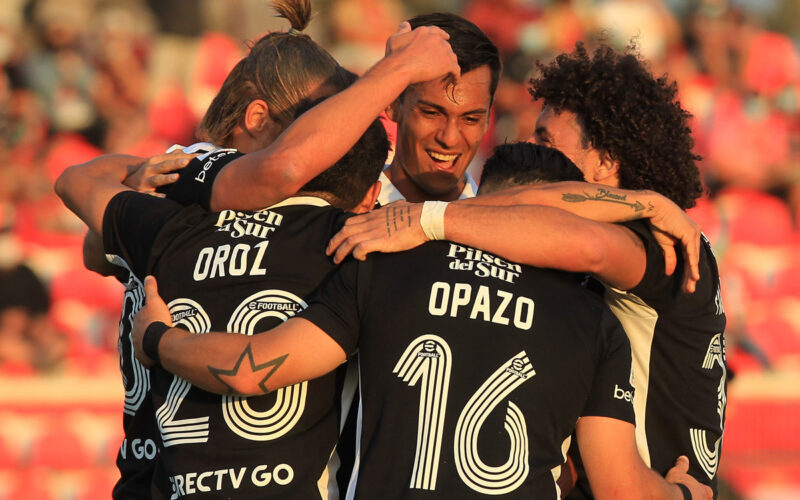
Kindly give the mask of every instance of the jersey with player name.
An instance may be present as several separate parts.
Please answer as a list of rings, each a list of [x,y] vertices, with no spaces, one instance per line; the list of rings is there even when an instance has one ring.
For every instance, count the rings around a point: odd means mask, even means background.
[[[118,347],[120,358],[120,367],[125,391],[123,411],[123,424],[124,438],[117,455],[116,463],[120,476],[112,491],[112,498],[119,500],[149,500],[151,496],[151,483],[153,478],[155,459],[158,449],[159,436],[150,395],[150,372],[135,357],[130,335],[134,316],[143,305],[144,294],[140,278],[130,271],[129,265],[118,256],[111,255],[111,262],[119,267],[119,272],[115,275],[125,286],[122,311],[119,328]],[[200,154],[188,166],[192,175],[188,174],[178,190],[164,189],[168,197],[181,195],[191,202],[198,201],[188,199],[193,191],[195,197],[203,200],[210,198],[210,190],[198,188],[205,179],[205,175],[214,176],[225,164],[238,155],[232,155],[233,150],[222,150],[210,143],[198,143],[183,149],[184,152]],[[174,145],[168,152],[181,148]]]
[[[598,296],[580,287],[574,277],[565,273],[522,266],[481,251],[448,242],[432,242],[405,253],[372,256],[365,262],[347,262],[323,284],[301,316],[321,327],[349,353],[358,348],[360,359],[359,457],[347,498],[457,498],[484,497],[560,499],[557,483],[569,438],[579,417],[593,415],[633,422],[630,347],[618,322]]]
[[[306,307],[305,298],[335,265],[323,252],[328,241],[347,216],[317,197],[296,197],[259,211],[224,211],[212,214],[196,205],[184,208],[175,202],[126,191],[112,198],[106,210],[103,232],[107,252],[121,256],[140,280],[152,273],[159,281],[159,292],[169,306],[174,324],[197,334],[218,329],[251,336],[275,326]],[[151,393],[160,439],[153,491],[154,498],[328,498],[334,474],[327,466],[339,435],[341,380],[339,372],[258,397],[221,396],[205,392],[158,367],[151,370]],[[220,371],[215,375],[222,382],[239,370],[255,370],[252,359],[244,355],[230,372]]]
[[[663,253],[645,221],[632,221],[624,225],[637,234],[645,244],[647,256],[645,276],[636,287],[627,292],[610,288],[606,290],[606,301],[623,325],[632,347],[635,394],[634,403],[637,421],[637,445],[645,462],[661,474],[666,473],[680,454],[690,458],[689,473],[701,483],[709,485],[716,492],[718,469],[725,418],[727,369],[726,365],[724,332],[726,321],[720,293],[720,279],[715,258],[708,241],[703,235],[700,248],[700,278],[694,293],[688,294],[681,291],[682,270],[680,265],[671,276],[665,275]]]

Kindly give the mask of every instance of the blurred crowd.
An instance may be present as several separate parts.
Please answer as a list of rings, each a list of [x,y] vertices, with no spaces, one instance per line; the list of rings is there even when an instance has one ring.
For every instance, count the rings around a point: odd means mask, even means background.
[[[486,158],[495,144],[529,138],[540,107],[528,95],[528,81],[536,65],[573,48],[576,41],[606,40],[623,49],[633,44],[654,72],[677,82],[682,105],[693,115],[691,124],[708,194],[691,212],[712,242],[720,262],[728,327],[729,362],[735,370],[765,370],[800,366],[800,240],[797,227],[800,205],[800,0],[653,0],[311,0],[316,14],[309,34],[328,47],[343,65],[359,73],[382,55],[385,40],[403,19],[420,12],[439,10],[459,12],[479,25],[500,48],[505,67],[481,156]],[[247,42],[272,29],[285,30],[262,0],[3,0],[0,10],[0,344],[0,376],[45,373],[91,373],[115,369],[121,285],[84,270],[81,255],[84,226],[53,196],[52,183],[64,168],[106,152],[151,156],[176,143],[191,144],[198,121],[229,71],[247,49]],[[480,171],[480,154],[472,170]]]

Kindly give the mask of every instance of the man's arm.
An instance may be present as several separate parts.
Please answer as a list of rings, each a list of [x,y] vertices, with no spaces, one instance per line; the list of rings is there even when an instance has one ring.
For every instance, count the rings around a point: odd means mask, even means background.
[[[212,190],[211,209],[254,209],[270,205],[292,195],[306,183],[345,154],[365,131],[371,122],[411,84],[435,79],[460,72],[456,58],[447,40],[449,36],[439,28],[427,26],[411,30],[409,23],[403,23],[399,32],[392,36],[387,43],[387,55],[349,88],[327,99],[302,115],[267,148],[240,158],[225,166],[217,176]]]
[[[511,206],[521,204],[535,204],[561,208],[579,216],[602,222],[622,222],[646,217],[654,228],[653,233],[664,253],[666,275],[672,275],[677,263],[677,258],[674,248],[676,241],[682,245],[685,263],[683,281],[685,291],[694,292],[696,281],[700,279],[699,268],[700,237],[701,229],[682,209],[669,199],[651,190],[630,190],[583,182],[569,181],[516,187],[463,201],[467,204]]]
[[[542,261],[538,255],[524,254],[533,247],[524,238],[521,218],[515,219],[512,225],[521,225],[499,239],[488,236],[513,212],[499,207],[513,207],[521,205],[541,205],[565,210],[575,215],[600,222],[618,222],[647,217],[656,229],[653,234],[664,252],[666,274],[673,274],[677,260],[674,248],[675,240],[679,240],[683,247],[685,261],[683,282],[685,291],[693,292],[699,276],[699,260],[700,228],[676,205],[666,198],[652,191],[630,191],[582,182],[562,182],[516,187],[479,197],[451,202],[446,212],[448,239],[454,240],[456,231],[477,230],[470,241],[458,241],[513,259],[507,248],[515,245],[517,261],[538,266],[574,270],[564,266],[577,261],[551,262],[558,254]],[[367,214],[351,218],[341,232],[330,241],[329,250],[338,262],[351,252],[359,259],[371,251],[398,251],[411,248],[427,240],[419,230],[418,223],[422,208],[400,204],[395,204]],[[579,263],[580,270],[595,273],[600,279],[619,288],[627,289],[637,284],[639,280],[633,280],[626,264],[620,268],[616,266],[613,247],[603,247],[603,242],[586,233],[580,238],[579,245],[594,245],[594,251],[612,258],[594,262],[601,268],[588,269],[585,263]],[[494,217],[483,225],[473,219],[453,217],[454,207],[494,207]],[[565,228],[538,220],[537,238],[539,242],[558,241]],[[583,251],[591,249],[571,249],[564,240],[560,246],[560,251]],[[622,230],[627,238],[635,238],[629,231]],[[400,217],[406,217],[401,224],[396,224]],[[641,243],[637,238],[633,244],[640,247]],[[619,243],[624,243],[620,238],[613,238]]]
[[[635,442],[634,427],[631,423],[606,417],[594,416],[587,416],[579,419],[576,425],[576,434],[581,455],[593,493],[598,500],[610,499],[617,500],[637,500],[646,499],[683,500],[684,496],[676,483],[681,483],[687,487],[695,500],[710,500],[713,496],[711,489],[701,484],[688,474],[688,459],[681,457],[667,475],[666,480],[645,465],[638,453]]]
[[[193,334],[178,328],[169,328],[153,347],[157,353],[162,367],[207,391],[222,394],[257,395],[327,374],[346,360],[345,352],[339,344],[313,323],[301,318],[291,318],[285,322],[270,330],[268,334],[249,336],[232,333],[216,332]],[[145,354],[145,345],[153,341],[154,330],[147,332],[148,325],[159,321],[170,327],[171,318],[168,308],[158,294],[156,280],[149,275],[144,282],[146,303],[135,318],[132,335],[136,357],[148,367],[155,362]]]
[[[612,286],[628,290],[638,284],[645,272],[646,258],[642,241],[628,229],[612,224],[595,222],[556,208],[541,206],[486,206],[459,202],[448,204],[444,213],[444,239],[485,250],[512,261],[539,267],[547,267],[570,271],[591,273]],[[329,254],[334,253],[334,261],[339,262],[352,251],[354,258],[363,260],[367,253],[374,251],[398,251],[412,248],[428,240],[420,224],[423,205],[398,202],[367,215],[349,219],[341,232],[332,239],[328,249]]]
[[[186,165],[192,156],[182,154],[162,155],[149,160],[127,155],[104,155],[83,164],[68,167],[55,182],[55,191],[69,209],[85,222],[91,231],[102,236],[102,225],[105,209],[109,202],[117,193],[131,189],[123,183],[143,165],[152,164],[165,168],[179,168]]]
[[[113,196],[120,192],[129,188],[123,184],[124,179],[142,164],[139,158],[123,155],[106,155],[82,164],[69,167],[57,178],[55,185],[55,191],[69,209],[85,222],[90,230],[102,235],[102,222],[106,206]]]
[[[112,276],[117,274],[119,270],[118,266],[111,263],[106,259],[102,238],[100,235],[91,230],[84,236],[83,251],[83,259],[84,265],[88,270],[93,271],[103,276]]]

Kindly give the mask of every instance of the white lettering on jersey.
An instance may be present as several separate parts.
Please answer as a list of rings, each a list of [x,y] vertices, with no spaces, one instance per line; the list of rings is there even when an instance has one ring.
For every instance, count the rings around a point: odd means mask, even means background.
[[[488,415],[498,406],[517,388],[536,374],[525,351],[522,351],[497,369],[472,396],[460,414],[455,432],[454,453],[456,467],[461,480],[472,489],[485,494],[494,495],[506,494],[515,490],[524,482],[530,472],[529,459],[529,442],[524,415],[518,406],[508,399],[504,427],[510,442],[508,458],[502,466],[490,466],[481,459],[478,452],[478,437]]]
[[[157,450],[155,442],[151,439],[141,440],[143,439],[136,438],[131,441],[131,451],[134,457],[138,459],[146,458],[147,460],[151,460],[156,456]],[[127,439],[126,439],[122,446],[126,445]]]
[[[512,293],[500,290],[495,290],[496,297],[493,302],[491,298],[491,288],[481,284],[473,295],[473,286],[465,283],[457,283],[451,287],[450,283],[436,282],[432,285],[429,301],[429,313],[434,316],[442,316],[447,315],[451,317],[466,316],[470,319],[480,319],[484,321],[508,326],[513,320],[513,326],[522,330],[529,330],[532,326],[534,311],[534,303],[532,299],[522,296],[515,297]],[[505,313],[513,301],[513,317]]]
[[[197,182],[204,183],[205,181],[207,171],[210,169],[214,162],[223,157],[236,152],[236,149],[222,149],[206,153],[198,157],[200,161],[207,160],[203,165],[202,169],[194,178]]]
[[[232,210],[224,210],[219,213],[215,226],[220,228],[216,230],[229,232],[232,238],[239,238],[243,236],[248,235],[263,239],[265,239],[281,225],[283,216],[275,212],[265,209],[255,212],[240,212]]]
[[[614,399],[625,400],[623,401],[632,402],[633,400],[633,391],[626,391],[615,384],[613,395]]]
[[[189,382],[175,375],[169,387],[164,403],[156,409],[156,418],[164,447],[190,443],[204,443],[208,441],[209,431],[209,417],[183,418],[179,416],[181,404],[192,387]],[[211,323],[210,318],[201,305],[192,299],[184,298],[173,299],[168,305],[174,325],[182,325],[193,333],[204,333],[210,331]]]
[[[122,343],[126,341],[129,345],[129,356],[127,360],[130,364],[133,379],[130,383],[130,388],[126,389],[123,412],[130,415],[135,415],[150,390],[149,370],[142,365],[135,357],[132,339],[129,333],[132,329],[134,316],[142,307],[144,300],[144,294],[141,282],[130,271],[130,276],[123,299],[123,312],[120,320],[119,331],[118,348],[122,361],[124,354]],[[123,369],[123,381],[126,387],[129,382]]]
[[[252,247],[248,244],[240,243],[232,247],[229,243],[215,247],[206,247],[201,249],[197,257],[193,273],[193,280],[198,281],[214,278],[229,276],[242,276],[246,273],[251,276],[262,276],[266,274],[266,268],[262,267],[262,263],[269,241],[262,241]]]
[[[223,395],[222,400],[223,416],[231,431],[246,439],[263,442],[278,439],[293,429],[304,412],[308,389],[308,381],[275,390],[276,397],[274,405],[267,410],[258,410],[250,406],[247,397]],[[281,290],[262,290],[243,300],[233,313],[226,327],[227,331],[251,335],[259,331],[258,324],[262,319],[273,318],[285,321],[297,312],[306,308],[307,304],[297,295]]]
[[[452,356],[448,343],[436,335],[423,335],[414,340],[406,349],[393,369],[394,373],[410,386],[418,385],[421,391],[419,403],[419,417],[415,463],[410,486],[416,489],[435,490],[437,479],[450,376],[452,361]]]
[[[212,471],[190,472],[169,477],[172,487],[171,500],[198,493],[218,492],[231,489],[236,490],[240,488],[244,480],[248,479],[255,487],[265,487],[271,484],[279,486],[285,486],[291,483],[294,478],[293,468],[287,464],[279,464],[270,470],[270,466],[264,464],[254,467],[247,475],[248,467],[221,469]]]
[[[706,433],[706,429],[691,428],[689,431],[693,449],[698,462],[710,480],[715,476],[719,463],[719,453],[724,427],[724,415],[726,404],[726,395],[725,386],[727,374],[725,358],[725,344],[723,334],[719,333],[712,338],[702,365],[702,369],[713,370],[717,364],[721,369],[721,374],[718,392],[717,412],[720,420],[720,436],[715,442],[712,449],[708,446]]]
[[[529,440],[524,415],[517,405],[508,399],[504,425],[510,444],[508,460],[501,466],[488,466],[478,454],[478,438],[488,415],[506,400],[513,391],[536,374],[526,352],[522,351],[499,367],[470,398],[460,414],[455,431],[453,446],[456,467],[460,478],[470,489],[487,494],[505,494],[513,491],[523,484],[529,473]],[[413,338],[392,371],[408,386],[419,386],[420,394],[417,415],[417,439],[414,466],[409,488],[434,491],[440,465],[440,455],[453,361],[453,357],[449,344],[442,338],[432,333]]]
[[[495,278],[510,283],[514,283],[514,279],[521,275],[522,269],[520,265],[515,263],[511,263],[493,255],[479,250],[451,243],[447,256],[453,260],[449,265],[449,269],[460,271],[472,271],[474,275],[483,278]]]

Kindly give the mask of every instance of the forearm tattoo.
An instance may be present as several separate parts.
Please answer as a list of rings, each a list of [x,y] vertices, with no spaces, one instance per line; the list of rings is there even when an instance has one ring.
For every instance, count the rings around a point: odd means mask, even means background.
[[[390,207],[392,206],[386,208],[386,226],[387,236],[392,236],[392,228],[395,233],[399,231],[401,226],[404,226],[410,228],[412,224],[411,213],[411,206],[397,207]]]
[[[240,375],[245,377],[248,372],[254,374],[265,370],[265,374],[258,384],[264,394],[271,392],[266,386],[267,381],[284,362],[287,358],[288,354],[273,359],[263,364],[256,365],[253,356],[251,343],[248,343],[232,369],[224,369],[215,367],[208,365],[207,368],[216,379],[228,388],[230,394],[236,394],[231,385],[225,380],[228,378],[234,378]],[[241,365],[246,356],[248,363],[244,366]]]
[[[605,188],[597,188],[595,195],[588,192],[578,193],[566,193],[562,194],[562,201],[570,203],[579,203],[589,201],[596,201],[620,204],[628,206],[633,210],[637,217],[642,215],[643,212],[650,212],[654,210],[654,205],[651,201],[646,205],[638,200],[633,200],[629,201],[626,194],[617,194]]]

